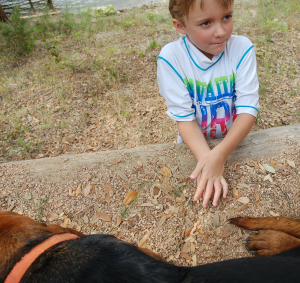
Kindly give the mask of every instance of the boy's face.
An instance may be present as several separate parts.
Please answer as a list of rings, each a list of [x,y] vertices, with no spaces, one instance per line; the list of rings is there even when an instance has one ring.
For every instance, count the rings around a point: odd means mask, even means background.
[[[225,49],[227,43],[231,36],[233,28],[233,22],[232,18],[233,10],[233,5],[230,5],[227,9],[216,1],[218,0],[205,0],[203,7],[201,10],[199,1],[197,0],[191,8],[188,18],[184,17],[185,27],[181,22],[176,19],[173,19],[173,23],[176,29],[182,34],[186,35],[190,42],[202,52],[206,56],[210,59],[215,55],[222,53]]]

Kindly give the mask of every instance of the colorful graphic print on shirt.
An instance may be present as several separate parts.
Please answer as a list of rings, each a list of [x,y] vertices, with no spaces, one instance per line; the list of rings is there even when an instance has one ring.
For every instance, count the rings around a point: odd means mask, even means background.
[[[209,138],[216,138],[217,129],[217,125],[221,126],[222,137],[224,137],[227,133],[231,124],[231,116],[232,118],[232,123],[236,117],[236,109],[233,104],[236,100],[235,87],[235,73],[229,76],[222,76],[214,79],[212,84],[210,80],[208,84],[205,82],[195,81],[192,79],[183,79],[193,103],[192,107],[194,108],[196,117],[200,115],[201,117],[201,129],[205,137],[209,134]],[[218,117],[217,111],[223,109],[225,114],[224,117]],[[211,129],[208,129],[209,125]],[[201,115],[199,112],[200,109]]]

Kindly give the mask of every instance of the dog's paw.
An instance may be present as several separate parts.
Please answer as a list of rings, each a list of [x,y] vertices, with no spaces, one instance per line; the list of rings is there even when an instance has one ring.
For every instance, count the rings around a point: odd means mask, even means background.
[[[262,222],[262,219],[260,218],[242,217],[237,217],[229,219],[229,223],[233,224],[239,227],[251,230],[258,230],[263,229],[262,226],[263,226],[261,222]]]
[[[293,248],[300,246],[300,240],[283,232],[276,231],[272,230],[261,230],[256,233],[243,240],[243,242],[247,247],[251,254],[259,256],[271,256]]]

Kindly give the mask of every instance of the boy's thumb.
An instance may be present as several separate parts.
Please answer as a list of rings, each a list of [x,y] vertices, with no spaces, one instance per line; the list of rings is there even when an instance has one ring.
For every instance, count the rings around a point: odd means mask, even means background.
[[[199,176],[204,166],[204,165],[199,162],[196,167],[195,169],[190,176],[190,178],[194,180],[195,179]]]

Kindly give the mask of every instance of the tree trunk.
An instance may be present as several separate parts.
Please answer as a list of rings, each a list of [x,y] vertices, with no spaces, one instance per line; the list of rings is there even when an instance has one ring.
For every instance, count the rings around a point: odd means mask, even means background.
[[[8,18],[5,12],[2,7],[1,2],[0,5],[0,21],[3,22],[7,22],[8,20]]]
[[[54,10],[54,6],[52,0],[47,0],[47,4],[50,9]]]
[[[30,6],[33,11],[34,13],[35,11],[35,9],[32,2],[30,1],[32,0],[29,0]]]

